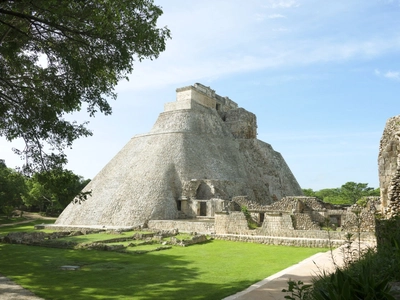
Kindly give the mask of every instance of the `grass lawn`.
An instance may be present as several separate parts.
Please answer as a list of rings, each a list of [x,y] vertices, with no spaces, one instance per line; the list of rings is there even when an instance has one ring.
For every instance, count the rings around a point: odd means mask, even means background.
[[[10,278],[45,299],[72,299],[76,300],[109,299],[221,299],[244,289],[254,283],[304,259],[318,252],[327,251],[326,249],[288,247],[214,240],[206,243],[185,247],[175,246],[168,250],[147,253],[142,255],[90,250],[70,250],[20,245],[0,244],[0,273]],[[59,268],[64,265],[76,265],[81,267],[76,271],[66,271]],[[11,229],[2,227],[0,233],[5,229]]]
[[[8,224],[16,222],[25,221],[26,219],[27,218],[21,217],[14,217],[8,218],[3,215],[0,215],[0,225],[4,224]]]
[[[34,230],[34,225],[41,224],[53,224],[55,220],[36,219],[38,220],[33,220],[27,223],[10,225],[11,226],[0,227],[0,236],[4,236],[10,232],[22,232],[26,231],[26,232]],[[40,231],[47,232],[53,232],[53,230],[42,230]]]

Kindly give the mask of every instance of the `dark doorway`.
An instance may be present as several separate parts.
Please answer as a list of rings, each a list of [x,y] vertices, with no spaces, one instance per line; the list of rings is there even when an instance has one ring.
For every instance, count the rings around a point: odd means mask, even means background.
[[[181,201],[179,200],[176,201],[177,205],[177,210],[180,211],[181,211]]]
[[[264,213],[259,213],[259,223],[262,224],[264,220]]]
[[[200,202],[200,216],[207,216],[207,203],[205,202]]]

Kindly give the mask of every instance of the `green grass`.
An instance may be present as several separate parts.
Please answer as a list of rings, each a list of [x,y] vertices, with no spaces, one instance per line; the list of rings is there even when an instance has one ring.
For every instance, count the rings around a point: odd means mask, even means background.
[[[22,224],[17,224],[9,226],[1,227],[0,228],[0,236],[4,236],[10,232],[22,232],[26,231],[26,232],[34,230],[34,225],[43,224],[53,224],[55,220],[36,219],[38,220],[33,220],[30,222]],[[53,232],[53,230],[41,230],[44,232]]]
[[[70,250],[20,245],[0,244],[0,273],[10,278],[44,299],[72,299],[76,300],[107,299],[220,299],[240,291],[255,283],[320,251],[327,251],[327,249],[287,247],[281,246],[270,246],[258,244],[214,240],[206,243],[185,247],[174,246],[170,250],[151,252],[144,254],[134,254],[89,250]],[[64,265],[76,265],[82,267],[76,271],[66,271],[59,268]],[[160,244],[131,247],[132,251],[142,249],[155,249]],[[82,237],[94,236],[95,239],[104,234],[95,234]],[[27,224],[20,224],[21,229]]]
[[[8,224],[17,222],[24,221],[27,219],[23,217],[15,217],[7,218],[6,216],[2,215],[0,215],[0,225],[4,224]]]

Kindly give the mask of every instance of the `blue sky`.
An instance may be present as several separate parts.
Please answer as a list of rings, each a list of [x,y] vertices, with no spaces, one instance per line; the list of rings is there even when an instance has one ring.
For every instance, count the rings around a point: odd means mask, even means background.
[[[387,119],[399,114],[400,72],[400,1],[371,0],[356,1],[251,0],[247,1],[237,0],[154,0],[163,8],[164,14],[159,21],[159,26],[168,26],[172,34],[166,50],[157,60],[137,63],[129,82],[123,81],[117,86],[118,100],[112,102],[113,114],[107,117],[100,115],[90,119],[83,111],[69,118],[81,121],[90,121],[89,127],[93,130],[94,136],[76,141],[72,150],[68,150],[69,162],[67,168],[86,178],[93,178],[105,165],[134,135],[148,132],[162,111],[164,102],[175,101],[175,89],[199,82],[214,89],[220,96],[228,96],[240,106],[256,114],[258,122],[258,138],[268,143],[283,156],[302,188],[322,189],[338,187],[349,181],[367,183],[373,187],[378,187],[377,159],[380,139]],[[10,168],[23,164],[9,149],[20,146],[18,142],[10,144],[1,139],[0,154]]]

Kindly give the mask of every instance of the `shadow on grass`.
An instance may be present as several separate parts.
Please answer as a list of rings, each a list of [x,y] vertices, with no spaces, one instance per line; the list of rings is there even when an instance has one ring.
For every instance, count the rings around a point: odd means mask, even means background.
[[[212,281],[212,276],[194,266],[188,261],[183,259],[178,255],[170,254],[166,255],[159,252],[143,255],[133,255],[110,252],[55,249],[18,245],[0,244],[0,254],[2,262],[0,266],[0,272],[45,299],[142,299],[146,300],[155,299],[220,299],[244,289],[254,282],[247,280],[230,282],[216,280],[218,284]],[[81,268],[76,271],[66,271],[59,268],[64,265],[75,265]]]
[[[43,219],[29,220],[30,219],[26,220],[21,224],[22,223],[8,224],[3,224],[0,228],[0,235],[5,235],[10,232],[17,232],[30,231],[34,230],[34,226],[38,224],[53,224],[55,220],[47,220]]]

